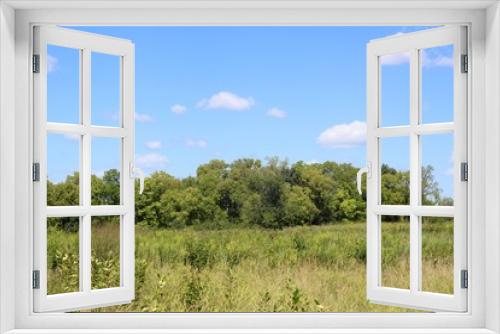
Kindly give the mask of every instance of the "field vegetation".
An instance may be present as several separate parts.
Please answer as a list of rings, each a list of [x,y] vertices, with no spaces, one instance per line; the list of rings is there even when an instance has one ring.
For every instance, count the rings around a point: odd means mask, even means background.
[[[164,172],[153,173],[147,178],[144,194],[136,197],[136,298],[131,304],[92,310],[111,312],[398,312],[409,310],[373,304],[366,300],[366,231],[364,198],[357,194],[355,188],[356,168],[350,165],[327,162],[321,164],[287,163],[272,158],[265,165],[260,160],[242,159],[229,164],[217,159],[199,167],[195,177],[177,179]],[[49,293],[78,291],[78,218],[48,218],[48,245]],[[426,270],[425,291],[451,293],[453,289],[453,223],[444,219],[429,219],[422,226],[425,237],[422,241],[423,266]],[[103,288],[119,285],[119,220],[115,217],[94,217],[92,221],[92,288]],[[407,288],[409,265],[409,223],[400,217],[384,217],[382,247],[383,285]],[[383,166],[383,200],[392,204],[404,204],[408,197],[408,173]],[[92,176],[92,204],[119,204],[119,171],[109,170],[102,177]],[[78,203],[78,174],[74,173],[61,183],[48,183],[48,205],[65,205]],[[451,200],[443,197],[430,167],[423,169],[424,181],[424,200],[429,204],[447,204]]]

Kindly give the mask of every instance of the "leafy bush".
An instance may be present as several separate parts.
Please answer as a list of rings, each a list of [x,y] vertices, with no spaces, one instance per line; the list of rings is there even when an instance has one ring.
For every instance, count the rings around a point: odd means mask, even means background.
[[[195,240],[190,240],[186,243],[186,247],[185,264],[189,265],[196,270],[200,270],[204,268],[209,265],[212,256],[211,251],[209,247],[206,243]]]

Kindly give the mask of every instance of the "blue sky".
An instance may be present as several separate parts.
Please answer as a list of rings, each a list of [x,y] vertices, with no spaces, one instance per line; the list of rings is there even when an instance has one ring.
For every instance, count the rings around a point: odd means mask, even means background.
[[[418,30],[424,27],[78,27],[82,30],[129,39],[136,45],[136,161],[148,173],[160,169],[178,177],[193,175],[199,165],[215,158],[230,161],[243,157],[264,158],[277,155],[290,161],[322,162],[328,160],[353,163],[357,167],[365,164],[364,127],[366,116],[366,44],[372,39]],[[49,60],[48,121],[78,122],[78,54],[71,50],[49,46]],[[426,52],[423,61],[423,122],[451,121],[452,101],[450,56],[452,51],[447,47]],[[95,125],[117,125],[119,67],[115,56],[92,54],[92,118]],[[393,55],[384,60],[382,90],[383,125],[401,125],[408,121],[408,63],[405,55]],[[77,141],[52,134],[49,138],[49,179],[60,180],[78,167]],[[446,193],[451,194],[451,144],[448,136],[434,136],[424,140],[424,162],[433,164],[436,168],[436,176]],[[118,167],[119,157],[110,157],[106,149],[120,144],[113,140],[96,139],[92,164],[93,172],[98,174],[107,169]],[[408,148],[400,141],[386,147],[383,161],[401,169],[408,168]]]

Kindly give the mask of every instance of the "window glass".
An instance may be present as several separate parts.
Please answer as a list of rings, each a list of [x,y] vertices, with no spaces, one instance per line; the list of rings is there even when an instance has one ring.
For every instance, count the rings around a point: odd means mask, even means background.
[[[453,246],[454,242],[454,223],[453,218],[431,217],[421,217],[422,241],[422,262],[422,291],[453,294],[454,278]]]
[[[102,217],[92,217],[91,222],[91,232],[92,254],[91,260],[92,270],[91,275],[92,289],[112,288],[120,286],[120,216],[104,216]]]
[[[409,162],[410,155],[409,152],[409,137],[388,137],[379,139],[380,151],[380,168],[381,196],[381,205],[409,205],[410,201],[410,193],[409,189],[410,185]]]
[[[92,198],[92,205],[120,205],[121,201],[120,187],[121,169],[121,156],[122,142],[121,138],[92,137],[92,174],[91,178]]]
[[[72,134],[53,134],[49,133],[47,136],[47,206],[70,206],[79,205],[80,201],[80,140],[81,136]],[[61,163],[61,159],[64,159],[64,163]]]
[[[409,280],[410,268],[409,258],[410,246],[410,230],[409,217],[401,216],[381,216],[381,286],[405,289],[409,289],[410,279]]]
[[[121,57],[118,56],[92,52],[91,57],[92,70],[91,73],[91,119],[93,125],[111,126],[118,127],[121,125]]]
[[[420,50],[421,79],[421,123],[453,122],[454,102],[454,71],[453,46],[449,45],[424,49]]]
[[[80,217],[54,217],[52,218],[47,218],[47,294],[54,294],[74,292],[79,292],[79,235]]]
[[[47,121],[51,122],[66,123],[72,123],[76,124],[80,122],[80,50],[51,45],[47,45],[47,60],[46,64],[47,78]]]
[[[426,135],[420,136],[421,154],[421,179],[422,205],[435,205],[446,206],[453,205],[453,192],[454,172],[453,149],[453,133],[443,134]]]
[[[381,127],[399,126],[404,125],[409,125],[410,105],[410,77],[409,52],[385,55],[379,58],[380,66],[380,124]]]

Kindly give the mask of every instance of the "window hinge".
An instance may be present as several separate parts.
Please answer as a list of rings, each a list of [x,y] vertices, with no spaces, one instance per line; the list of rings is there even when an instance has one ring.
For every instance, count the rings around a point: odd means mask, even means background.
[[[33,289],[40,289],[40,271],[38,270],[33,270],[32,277],[32,285]]]
[[[32,172],[32,177],[33,181],[40,181],[40,164],[38,163],[33,163]]]
[[[468,270],[462,270],[461,273],[461,288],[463,289],[467,289],[468,287]]]
[[[32,64],[32,69],[33,73],[39,73],[40,71],[40,55],[35,54],[33,55]]]
[[[464,73],[468,73],[468,55],[464,54],[465,55],[461,55],[461,72]]]
[[[461,165],[461,181],[468,181],[468,175],[469,174],[468,167],[468,163],[466,162],[462,162]]]

